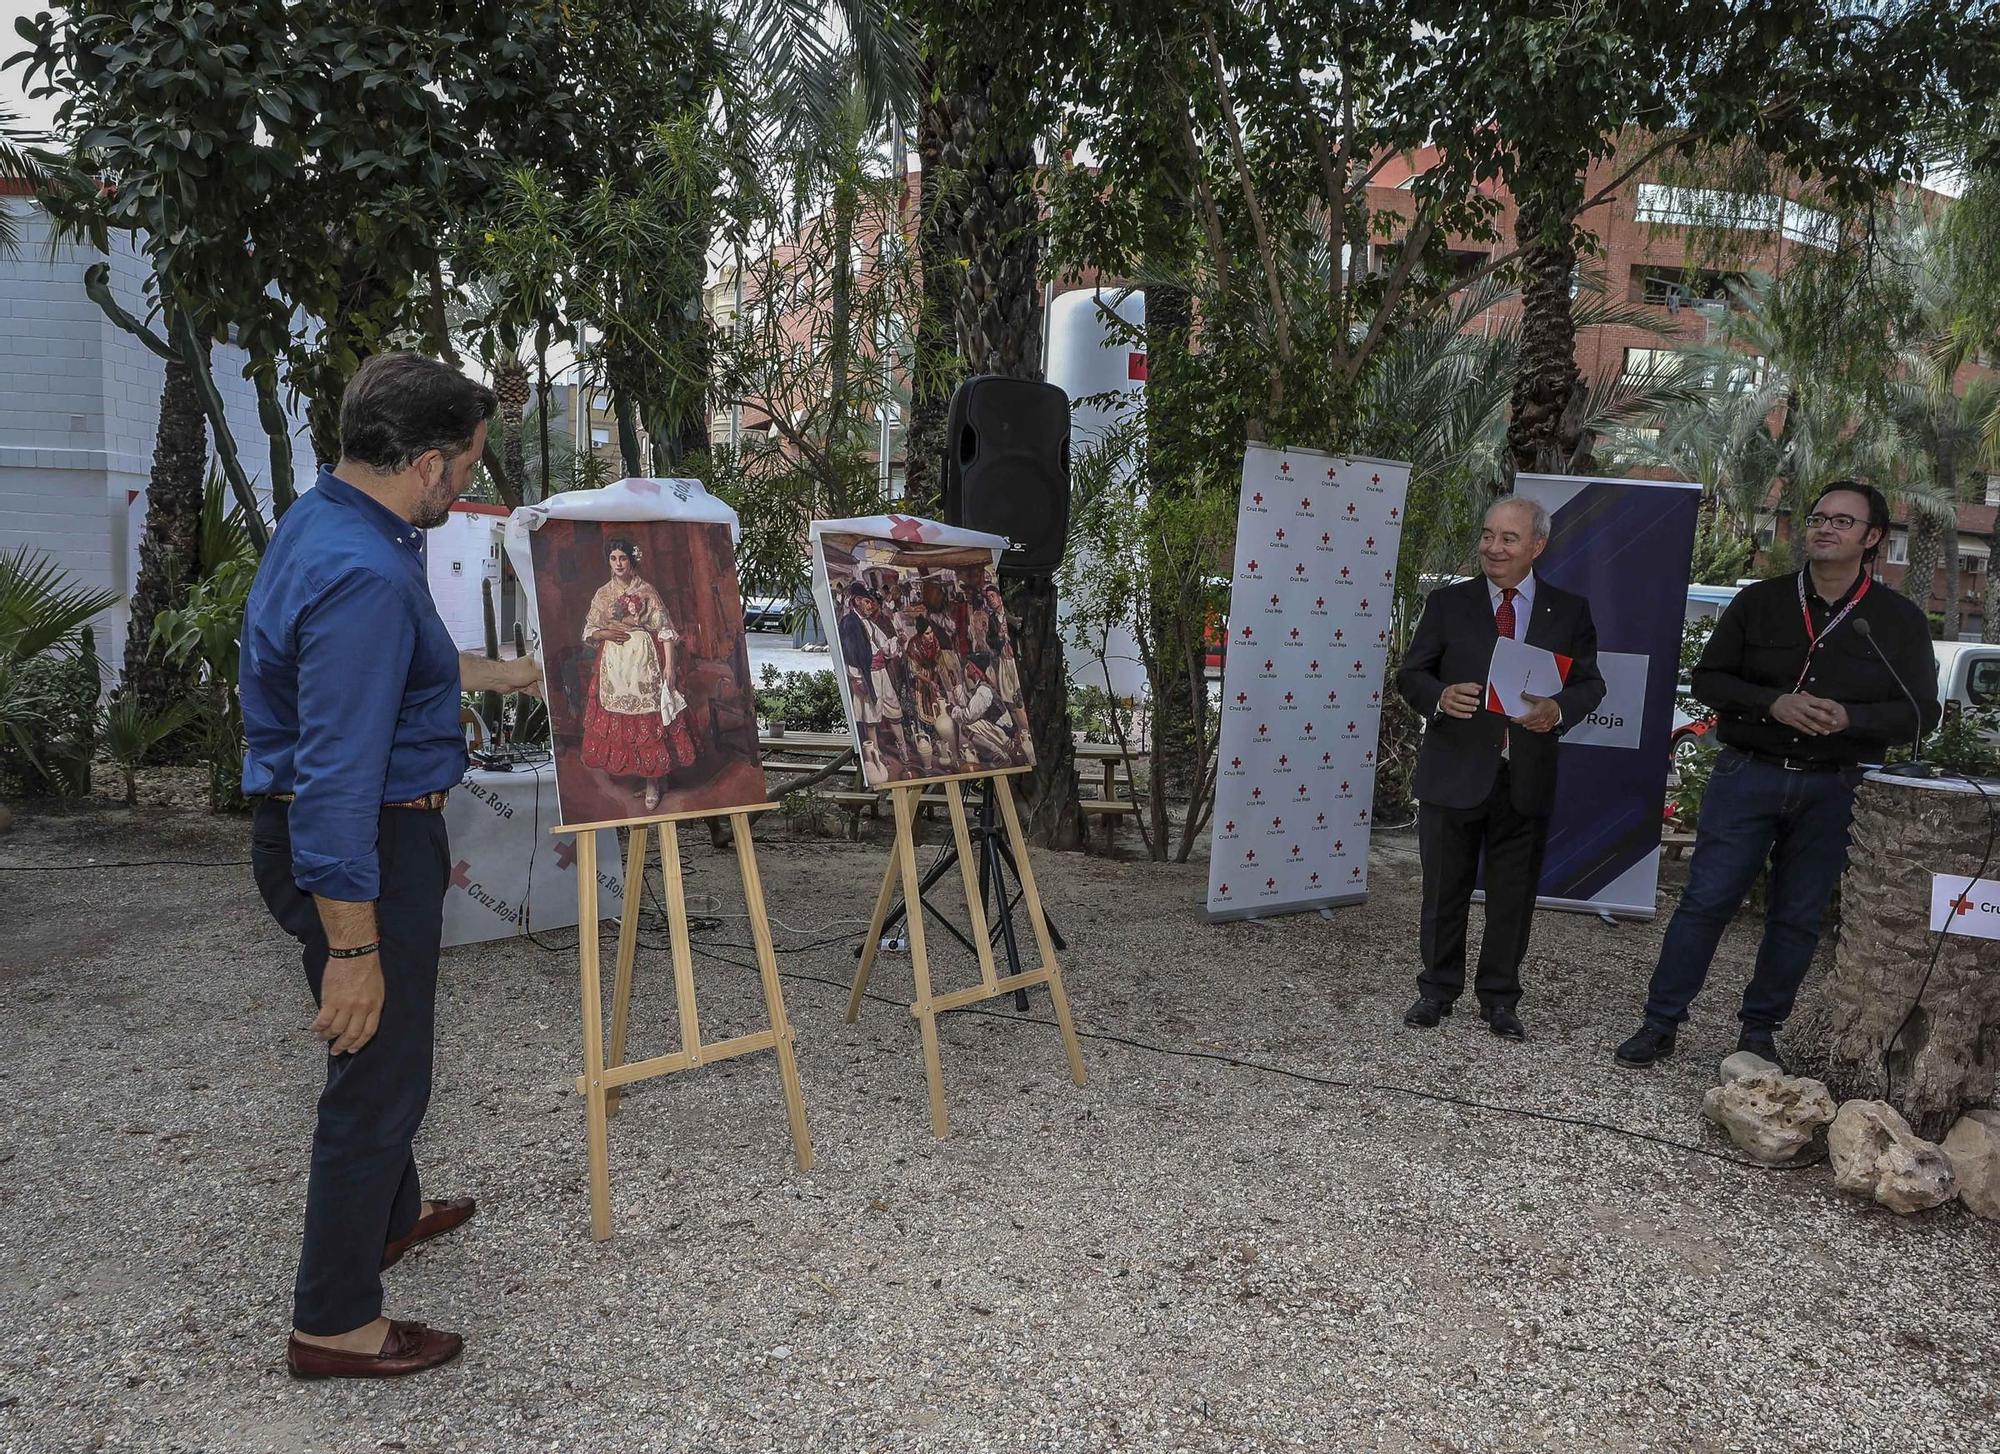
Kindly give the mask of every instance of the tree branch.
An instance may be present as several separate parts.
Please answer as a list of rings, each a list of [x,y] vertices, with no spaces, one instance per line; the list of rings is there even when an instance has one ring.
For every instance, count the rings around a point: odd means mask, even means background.
[[[1292,361],[1290,310],[1284,299],[1275,253],[1265,216],[1254,185],[1240,122],[1227,82],[1226,71],[1212,23],[1204,18],[1203,27],[1210,64],[1230,144],[1231,153],[1252,226],[1275,322],[1277,351],[1281,362],[1288,367]]]

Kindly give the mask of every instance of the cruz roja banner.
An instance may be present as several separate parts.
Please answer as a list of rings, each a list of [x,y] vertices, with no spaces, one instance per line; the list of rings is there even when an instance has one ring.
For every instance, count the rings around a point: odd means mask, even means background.
[[[1210,920],[1262,917],[1357,902],[1366,896],[1368,845],[1390,619],[1410,468],[1404,464],[1253,444],[1245,451],[1222,685],[1222,720],[1206,911]]]
[[[1655,912],[1665,789],[1690,560],[1701,492],[1696,483],[1524,474],[1516,477],[1516,493],[1541,503],[1551,516],[1550,544],[1534,567],[1537,577],[1588,598],[1607,692],[1597,711],[1565,733],[1559,746],[1557,792],[1539,893],[1543,906],[1650,918]]]

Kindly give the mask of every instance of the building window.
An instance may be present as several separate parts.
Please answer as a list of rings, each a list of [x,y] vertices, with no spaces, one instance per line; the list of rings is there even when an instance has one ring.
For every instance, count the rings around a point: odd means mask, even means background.
[[[1983,551],[1963,550],[1960,556],[1960,570],[1962,576],[1980,576],[1986,569],[1987,556]]]
[[[1908,547],[1909,543],[1907,531],[1896,530],[1891,532],[1885,555],[1886,564],[1906,565],[1909,561]]]
[[[1984,499],[1986,505],[2000,507],[2000,474],[1988,474],[1986,478]]]
[[[609,446],[610,442],[610,435],[608,430],[593,428],[590,432],[591,441],[593,448]]]
[[[1662,372],[1673,366],[1679,351],[1662,348],[1644,348],[1626,347],[1624,351],[1623,373],[1628,378],[1645,374]]]
[[[1683,307],[1707,303],[1730,304],[1730,285],[1740,281],[1740,274],[1703,269],[1684,269],[1654,265],[1633,266],[1629,296],[1630,301],[1665,307],[1672,313]]]

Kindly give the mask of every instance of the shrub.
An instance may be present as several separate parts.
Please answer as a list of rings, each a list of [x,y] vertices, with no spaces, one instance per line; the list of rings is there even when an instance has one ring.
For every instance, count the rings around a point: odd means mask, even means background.
[[[804,731],[832,732],[845,729],[846,718],[837,682],[831,670],[780,673],[767,663],[762,669],[755,694],[756,714],[767,723],[783,723],[789,728]]]

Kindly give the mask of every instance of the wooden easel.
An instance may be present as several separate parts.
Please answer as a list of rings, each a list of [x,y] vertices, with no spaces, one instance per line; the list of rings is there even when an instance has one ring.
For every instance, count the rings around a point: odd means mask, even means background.
[[[846,1012],[847,1023],[855,1023],[899,881],[903,895],[915,990],[911,1012],[919,1022],[934,1134],[942,1139],[951,1131],[945,1102],[937,1028],[937,1015],[1042,983],[1048,986],[1075,1085],[1086,1084],[1085,1068],[1067,1003],[1061,969],[1054,950],[1008,778],[1029,769],[1015,768],[992,772],[938,776],[891,787],[896,832],[894,845],[876,902]],[[930,788],[942,789],[951,821],[980,972],[978,985],[939,996],[932,992],[916,858],[915,825],[923,793]],[[1040,966],[1017,975],[997,976],[960,784],[990,777],[1019,875],[1023,901],[1040,956]]]
[[[611,1236],[608,1118],[616,1113],[622,1086],[767,1049],[775,1051],[798,1168],[810,1169],[813,1158],[793,1046],[793,1034],[785,1012],[763,893],[751,837],[751,814],[777,808],[768,802],[719,813],[696,811],[556,828],[556,833],[576,833],[584,1070],[576,1082],[586,1101],[592,1237],[601,1241]],[[698,1020],[677,823],[726,816],[731,824],[768,1019],[767,1029],[704,1045]],[[668,908],[670,943],[682,1049],[627,1065],[625,1049],[649,836],[657,825]],[[627,827],[624,904],[618,941],[608,1062],[603,1035],[599,932],[596,829]]]

